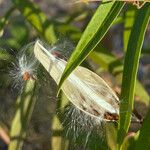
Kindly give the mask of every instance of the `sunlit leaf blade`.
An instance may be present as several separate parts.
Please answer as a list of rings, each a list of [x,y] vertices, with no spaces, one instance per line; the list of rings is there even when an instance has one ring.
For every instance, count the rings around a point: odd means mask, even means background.
[[[31,117],[36,100],[35,96],[34,98],[35,87],[35,83],[37,83],[33,80],[29,80],[23,90],[20,96],[18,97],[16,105],[16,112],[14,118],[12,122],[10,134],[11,142],[10,140],[9,148],[7,149],[12,150],[20,150],[22,149],[23,141],[25,140],[27,127]]]
[[[84,32],[74,52],[69,60],[64,72],[61,79],[58,88],[58,92],[60,88],[64,81],[77,66],[81,64],[81,63],[96,46],[101,40],[104,36],[110,27],[113,22],[116,18],[124,5],[124,3],[122,2],[110,2],[106,3],[103,3],[103,4],[99,6],[91,20]]]
[[[136,144],[135,150],[142,150],[142,149],[146,150],[150,150],[150,108],[145,119],[142,127],[140,133],[138,140]]]
[[[120,109],[120,116],[118,134],[118,147],[120,147],[123,141],[123,139],[127,132],[130,124],[132,109],[133,109],[134,97],[135,88],[136,80],[137,73],[139,60],[141,52],[141,50],[145,34],[146,30],[149,20],[150,8],[150,4],[148,4],[138,11],[131,33],[129,41],[126,55],[124,65],[123,77],[122,86],[121,98]]]
[[[88,57],[95,63],[99,65],[104,69],[111,72],[113,75],[114,70],[119,70],[115,68],[118,68],[116,67],[120,68],[121,73],[123,69],[123,66],[121,60],[120,60],[111,54],[111,52],[102,46],[100,45],[99,45],[94,49],[95,50],[91,52]],[[116,65],[113,65],[114,64]]]
[[[41,35],[45,40],[51,43],[55,43],[56,41],[56,36],[54,30],[54,25],[51,21],[47,19],[45,14],[33,3],[27,0],[12,0],[12,1],[17,8],[21,11],[21,13],[29,22]]]
[[[107,143],[110,149],[112,150],[116,150],[117,140],[117,132],[116,128],[115,128],[113,123],[111,124],[106,124],[106,133]]]
[[[128,50],[127,49],[127,47],[130,35],[133,25],[135,17],[136,11],[136,9],[133,9],[133,6],[132,8],[126,11],[124,17],[124,31],[123,35],[124,45],[124,51]]]

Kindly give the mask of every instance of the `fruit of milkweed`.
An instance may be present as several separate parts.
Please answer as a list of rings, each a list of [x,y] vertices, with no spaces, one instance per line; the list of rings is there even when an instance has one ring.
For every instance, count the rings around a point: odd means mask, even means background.
[[[113,91],[101,77],[86,68],[80,66],[75,69],[75,70],[68,78],[65,82],[62,87],[62,90],[70,101],[73,103],[76,108],[87,114],[93,118],[96,118],[97,120],[112,121],[117,121],[119,117],[119,100],[115,93]],[[65,68],[67,62],[63,59],[58,58],[57,55],[56,55],[52,53],[41,45],[39,41],[35,42],[34,51],[35,56],[49,73],[58,85],[61,76]]]
[[[66,96],[70,101],[77,109],[90,116],[90,117],[100,121],[108,121],[114,122],[118,121],[119,117],[119,107],[120,103],[119,99],[115,93],[102,78],[93,72],[86,68],[79,66],[70,74],[70,75],[66,80],[62,86],[62,90]],[[34,51],[35,56],[38,60],[49,73],[54,80],[58,84],[67,62],[63,59],[60,58],[55,54],[50,51],[44,47],[43,46],[40,41],[35,42]],[[133,112],[134,114],[132,118],[137,120],[134,121],[141,124],[142,122],[141,118],[138,117],[137,113]],[[127,111],[131,111],[132,114],[131,110],[125,110]]]

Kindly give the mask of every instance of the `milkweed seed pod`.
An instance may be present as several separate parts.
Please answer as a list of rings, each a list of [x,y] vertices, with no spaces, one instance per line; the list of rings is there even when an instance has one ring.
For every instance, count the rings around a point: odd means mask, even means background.
[[[67,78],[62,87],[62,90],[70,101],[75,105],[75,107],[79,109],[85,113],[93,117],[104,120],[105,121],[114,121],[118,120],[119,112],[119,100],[115,93],[113,91],[101,77],[86,68],[78,66],[75,70],[74,70],[68,78]],[[43,47],[39,40],[35,44],[34,48],[34,52],[35,56],[48,72],[55,81],[58,84],[67,62],[64,60],[52,54],[50,51]]]

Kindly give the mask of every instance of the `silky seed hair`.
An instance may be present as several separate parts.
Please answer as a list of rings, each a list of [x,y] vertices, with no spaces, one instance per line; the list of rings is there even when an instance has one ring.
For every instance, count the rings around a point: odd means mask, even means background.
[[[12,80],[12,89],[16,89],[19,91],[21,91],[23,87],[25,82],[31,79],[34,80],[35,80],[37,79],[36,74],[37,76],[37,71],[39,64],[33,52],[33,49],[35,42],[31,42],[25,46],[16,54],[15,61],[12,62],[11,65],[9,69],[9,74]],[[65,59],[63,60],[67,60],[69,57],[73,48],[73,44],[67,40],[58,40],[58,43],[50,47],[48,44],[42,41],[42,44],[46,47],[47,47],[49,52],[53,54],[55,57]],[[65,49],[66,47],[67,49],[67,50]]]
[[[68,39],[66,38],[60,38],[55,44],[51,45],[48,44],[44,41],[39,40],[39,43],[45,47],[49,53],[50,53],[55,57],[60,58],[67,61],[70,57],[73,51],[74,47],[74,43]]]
[[[33,47],[35,42],[33,42],[25,46],[20,50],[16,56],[14,63],[13,61],[10,68],[9,74],[12,79],[12,88],[15,89],[19,90],[20,91],[22,90],[25,83],[27,81],[31,79],[34,80],[36,79],[37,68],[38,66],[38,62],[33,53]]]
[[[82,141],[81,142],[85,149],[87,146],[87,145],[90,141],[90,140],[94,134],[95,137],[96,135],[99,140],[101,139],[105,140],[105,122],[102,122],[100,119],[94,118],[88,115],[77,108],[74,105],[70,104],[65,108],[64,117],[65,117],[62,123],[63,126],[65,130],[64,133],[67,138],[71,138],[74,143],[79,139],[82,139]],[[82,135],[82,138],[81,137]]]

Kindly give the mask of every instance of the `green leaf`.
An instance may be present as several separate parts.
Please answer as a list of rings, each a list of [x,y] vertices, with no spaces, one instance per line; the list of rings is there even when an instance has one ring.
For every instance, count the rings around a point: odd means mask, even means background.
[[[123,65],[121,61],[122,60],[117,59],[116,57],[112,55],[110,51],[105,48],[101,45],[100,44],[93,50],[95,51],[92,51],[88,57],[95,63],[99,65],[104,69],[111,72],[111,73],[115,72],[113,70],[118,67],[121,66],[121,70],[120,71],[124,70],[123,69]],[[115,65],[115,66],[113,65],[114,63]]]
[[[56,36],[54,30],[54,25],[52,21],[48,20],[43,12],[33,3],[27,0],[12,0],[12,1],[16,7],[20,10],[21,13],[29,22],[40,34],[45,40],[51,43],[55,43],[56,41]]]
[[[11,142],[10,140],[9,148],[7,149],[12,150],[21,150],[22,148],[23,142],[26,136],[26,132],[28,124],[30,120],[33,110],[36,100],[34,93],[35,92],[36,82],[34,80],[30,80],[28,81],[27,81],[26,85],[23,90],[20,96],[18,97],[16,105],[16,112],[14,118],[12,122],[10,134]]]
[[[64,81],[76,67],[82,63],[83,61],[88,55],[96,46],[102,39],[120,12],[124,5],[124,3],[122,2],[106,2],[108,3],[104,3],[99,6],[91,20],[84,32],[75,50],[70,58],[66,67],[63,74],[58,87],[58,91],[59,91]]]
[[[142,150],[142,149],[146,150],[150,150],[150,108],[149,110],[143,124],[142,128],[141,128],[139,137],[136,143],[136,145],[135,150]]]
[[[124,51],[128,50],[127,49],[127,47],[129,39],[133,25],[135,17],[136,11],[136,9],[133,9],[133,6],[132,8],[125,12],[124,19],[124,31],[123,35],[124,45]]]
[[[128,44],[127,52],[125,58],[124,67],[122,84],[121,101],[122,101],[120,104],[120,115],[118,131],[118,148],[120,148],[124,138],[128,130],[130,124],[132,109],[133,109],[134,97],[135,88],[137,73],[139,60],[141,52],[142,45],[143,43],[146,30],[149,21],[150,13],[150,5],[148,4],[138,11],[137,15],[135,19],[135,20]]]
[[[110,123],[108,124],[106,124],[106,133],[107,143],[110,149],[112,150],[116,150],[117,140],[117,132],[116,127],[115,129],[113,122],[112,124]]]

